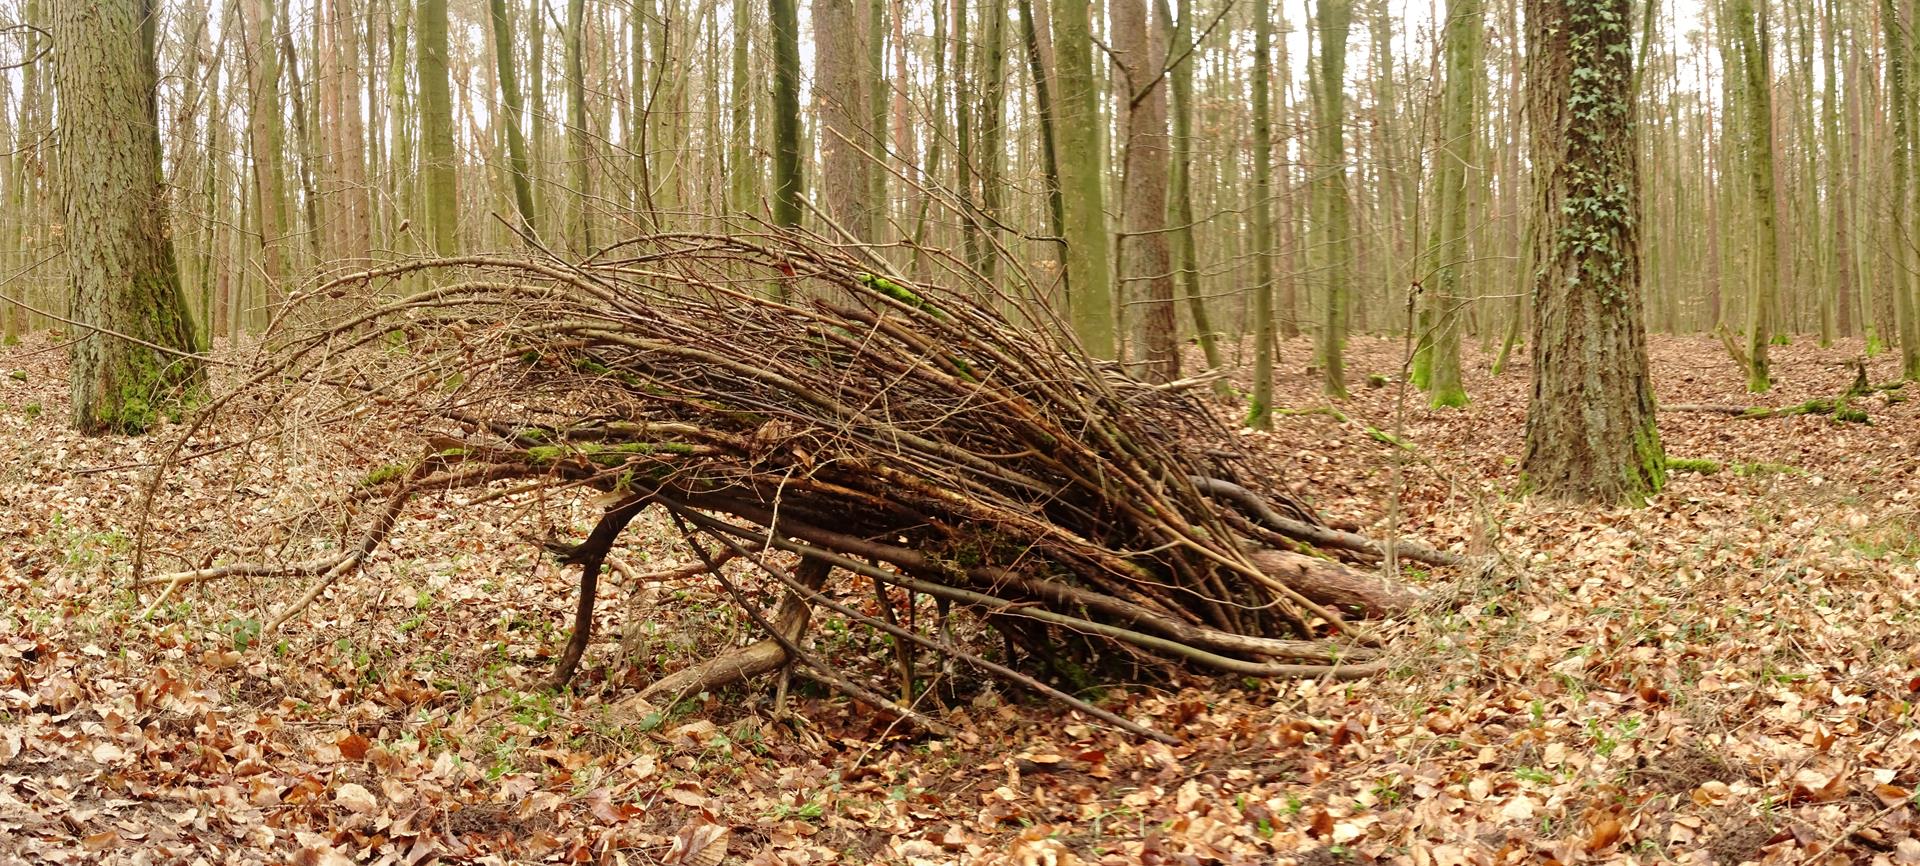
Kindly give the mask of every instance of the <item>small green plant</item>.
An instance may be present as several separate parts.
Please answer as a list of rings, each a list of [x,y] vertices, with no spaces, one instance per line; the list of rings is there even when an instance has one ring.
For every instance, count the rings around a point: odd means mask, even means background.
[[[229,637],[235,650],[244,652],[259,636],[263,625],[258,619],[250,618],[237,618],[230,620],[221,627],[221,632]]]
[[[1635,737],[1642,723],[1638,717],[1630,717],[1619,722],[1610,729],[1603,728],[1598,719],[1589,719],[1587,725],[1588,735],[1593,742],[1595,753],[1602,757],[1610,757],[1622,743]]]
[[[1378,781],[1371,791],[1373,796],[1380,805],[1391,808],[1401,800],[1402,795],[1394,779],[1389,778]]]
[[[814,799],[798,806],[784,803],[775,804],[769,815],[773,820],[785,820],[791,818],[796,818],[808,821],[816,820],[824,815],[824,803],[818,799]]]

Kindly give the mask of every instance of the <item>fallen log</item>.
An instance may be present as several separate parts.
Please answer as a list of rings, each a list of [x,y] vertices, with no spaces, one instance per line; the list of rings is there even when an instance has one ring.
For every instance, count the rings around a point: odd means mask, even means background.
[[[1661,406],[1660,411],[1670,413],[1687,413],[1714,414],[1749,420],[1811,415],[1831,416],[1835,421],[1855,423],[1871,423],[1867,412],[1851,407],[1846,396],[1836,398],[1819,398],[1786,407],[1746,406],[1734,404],[1674,404]]]

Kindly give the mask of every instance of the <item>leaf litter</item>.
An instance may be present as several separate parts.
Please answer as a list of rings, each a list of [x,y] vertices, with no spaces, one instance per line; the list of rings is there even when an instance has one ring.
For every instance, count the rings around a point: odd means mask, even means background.
[[[409,507],[391,545],[274,635],[260,625],[307,588],[301,579],[249,579],[191,585],[141,620],[151,596],[129,592],[143,484],[168,439],[83,439],[66,431],[62,351],[44,336],[1,352],[0,431],[0,861],[47,863],[405,863],[455,862],[1059,864],[1188,863],[1920,863],[1912,792],[1920,789],[1920,641],[1914,637],[1920,561],[1920,411],[1891,392],[1861,401],[1873,424],[1837,424],[1816,415],[1750,421],[1681,413],[1660,419],[1669,456],[1716,460],[1739,471],[1680,473],[1646,510],[1574,509],[1515,496],[1528,390],[1525,364],[1496,380],[1470,349],[1469,408],[1431,412],[1396,385],[1404,349],[1397,341],[1355,339],[1349,366],[1386,379],[1327,412],[1303,342],[1283,346],[1278,386],[1288,410],[1273,433],[1251,434],[1337,525],[1500,555],[1508,567],[1491,576],[1403,569],[1436,603],[1389,634],[1396,664],[1388,675],[1349,683],[1210,680],[1117,686],[1097,693],[1102,705],[1179,737],[1179,746],[1140,741],[1053,707],[981,685],[944,712],[961,736],[929,740],[796,681],[781,719],[765,683],[657,707],[631,699],[639,686],[716,650],[755,639],[709,577],[616,589],[600,605],[607,636],[572,692],[541,685],[566,636],[574,580],[536,542],[591,526],[591,502],[422,500]],[[349,535],[319,508],[324,491],[405,455],[410,442],[372,416],[348,439],[274,447],[226,430],[232,448],[175,469],[155,497],[146,554],[151,572],[337,549]],[[1655,337],[1651,353],[1663,402],[1794,404],[1845,390],[1859,345],[1780,347],[1778,392],[1753,399],[1712,340]],[[664,525],[644,526],[622,547],[620,581],[690,561]],[[885,682],[887,648],[874,646],[869,680]],[[1870,362],[1876,383],[1895,374],[1886,357]],[[845,639],[825,621],[815,640]]]

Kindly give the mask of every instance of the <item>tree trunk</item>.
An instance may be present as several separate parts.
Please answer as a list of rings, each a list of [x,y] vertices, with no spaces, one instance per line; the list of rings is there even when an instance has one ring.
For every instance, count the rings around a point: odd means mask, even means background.
[[[195,331],[181,287],[168,232],[156,99],[157,71],[153,52],[157,15],[152,0],[64,0],[56,4],[52,30],[59,106],[72,315],[81,326],[70,347],[73,426],[85,433],[140,433],[197,389],[203,380],[199,361],[132,342],[138,340],[181,351],[196,350]]]
[[[593,248],[590,214],[591,200],[590,147],[585,105],[586,94],[584,64],[585,0],[569,0],[565,39],[565,71],[568,109],[567,132],[570,193],[570,245],[576,252],[587,253]]]
[[[1070,320],[1084,350],[1095,359],[1117,358],[1114,303],[1110,276],[1111,256],[1106,220],[1101,150],[1099,95],[1093,68],[1093,41],[1089,5],[1071,0],[1055,0],[1051,9],[1058,92],[1055,97],[1057,152],[1068,157],[1057,162],[1061,188]]]
[[[1914,47],[1907,41],[1912,31],[1907,9],[1897,9],[1894,0],[1881,0],[1883,25],[1885,29],[1888,60],[1888,97],[1892,105],[1894,148],[1890,197],[1894,217],[1891,221],[1895,262],[1889,287],[1893,297],[1901,349],[1903,377],[1920,379],[1920,298],[1916,298],[1914,225],[1920,222],[1920,178],[1915,178],[1913,170],[1917,144],[1914,98]]]
[[[981,140],[980,155],[976,157],[980,191],[980,216],[988,243],[978,267],[982,277],[989,285],[998,285],[1000,227],[1004,219],[1005,191],[1003,187],[1002,166],[1005,137],[1005,36],[1007,12],[1006,0],[987,0],[984,24],[986,28],[980,61],[979,109],[975,117]]]
[[[1626,22],[1631,0],[1527,0],[1528,99],[1535,178],[1533,221],[1539,266],[1535,272],[1535,373],[1522,468],[1532,488],[1547,497],[1604,503],[1641,503],[1664,486],[1665,464],[1658,437],[1641,312],[1638,251],[1640,207],[1630,43]]]
[[[1770,42],[1765,17],[1756,17],[1753,0],[1730,0],[1727,26],[1732,28],[1733,40],[1740,57],[1742,100],[1745,110],[1741,118],[1747,146],[1746,163],[1752,216],[1756,225],[1756,248],[1753,259],[1758,276],[1750,285],[1747,334],[1748,386],[1753,393],[1765,392],[1771,388],[1769,349],[1778,313],[1778,288],[1781,270],[1775,196],[1773,125],[1771,90]]]
[[[435,253],[445,256],[457,254],[459,248],[457,215],[458,211],[457,158],[448,63],[448,23],[447,0],[419,0],[416,44],[420,97],[422,185],[427,226]]]
[[[893,215],[890,205],[887,161],[889,134],[889,84],[886,71],[887,0],[867,0],[865,36],[865,67],[862,72],[868,89],[868,138],[872,156],[867,172],[869,184],[867,198],[870,215],[871,241],[878,242],[891,233]]]
[[[549,176],[545,77],[546,57],[545,44],[546,24],[544,13],[547,0],[531,0],[528,33],[528,76],[527,111],[531,174],[534,187],[541,190],[546,189],[545,180]],[[555,224],[550,214],[551,206],[536,212],[538,235],[544,237],[549,236]]]
[[[871,141],[865,130],[870,115],[860,21],[852,0],[812,0],[812,14],[814,37],[814,107],[821,120],[819,136],[822,192],[829,216],[855,240],[865,242],[873,238],[868,175],[869,161],[863,150]]]
[[[1852,336],[1855,330],[1853,313],[1854,295],[1849,217],[1854,193],[1844,169],[1844,158],[1840,143],[1841,122],[1838,113],[1838,72],[1836,67],[1839,33],[1836,7],[1839,0],[1824,0],[1822,7],[1823,50],[1822,54],[1825,89],[1822,105],[1822,126],[1827,157],[1826,178],[1829,194],[1827,202],[1831,233],[1827,272],[1834,294],[1835,328],[1837,335],[1844,339]]]
[[[297,146],[296,174],[301,190],[300,200],[306,219],[305,229],[300,232],[306,237],[308,250],[316,264],[325,255],[322,240],[323,222],[319,209],[320,200],[314,175],[319,150],[299,69],[298,58],[290,28],[280,27],[278,33],[278,41],[285,72]],[[285,0],[280,0],[279,18],[284,21],[287,17]]]
[[[412,53],[409,48],[413,17],[412,4],[406,0],[388,0],[391,14],[388,41],[387,101],[389,134],[392,138],[386,167],[389,180],[388,194],[396,211],[389,216],[390,244],[396,252],[407,253],[417,249],[416,234],[400,228],[413,218],[416,205],[413,169],[416,115],[407,85],[407,59]]]
[[[1043,180],[1047,202],[1049,233],[1054,240],[1054,274],[1061,282],[1061,293],[1071,298],[1072,288],[1064,282],[1068,279],[1065,228],[1065,207],[1058,158],[1059,137],[1054,106],[1054,88],[1051,75],[1051,57],[1042,27],[1044,20],[1036,17],[1034,6],[1036,0],[1017,0],[1030,72],[1033,83],[1036,115],[1038,120]]]
[[[773,220],[776,225],[798,227],[801,217],[802,179],[800,171],[799,66],[798,29],[796,0],[769,0],[774,68],[773,81]]]
[[[1348,191],[1344,132],[1345,118],[1345,57],[1353,0],[1318,0],[1319,64],[1317,71],[1318,101],[1316,225],[1324,257],[1325,287],[1324,315],[1318,352],[1323,371],[1323,390],[1331,397],[1342,400],[1347,393],[1344,369],[1348,295],[1353,276],[1353,232]]]
[[[358,0],[329,0],[334,53],[333,76],[328,85],[335,95],[335,134],[339,143],[333,155],[336,206],[334,216],[338,226],[334,255],[356,260],[367,259],[372,248],[371,207],[367,185],[366,131],[362,113],[359,27],[362,11]]]
[[[1173,33],[1168,45],[1176,60],[1169,72],[1172,107],[1172,165],[1170,170],[1168,218],[1175,257],[1173,268],[1187,302],[1196,340],[1210,370],[1222,369],[1224,362],[1201,284],[1192,203],[1193,68],[1196,61],[1192,27],[1193,0],[1179,0],[1178,12],[1170,15],[1167,0],[1156,0],[1157,13],[1163,22],[1171,22]],[[1221,378],[1215,382],[1215,391],[1223,396],[1231,392],[1231,385]]]
[[[1272,26],[1268,0],[1255,0],[1251,100],[1253,147],[1253,182],[1250,192],[1251,204],[1250,228],[1255,271],[1253,287],[1253,315],[1254,353],[1252,391],[1247,421],[1249,426],[1262,430],[1271,429],[1274,373],[1274,310],[1272,142],[1270,100]]]
[[[1114,0],[1110,8],[1115,40],[1115,61],[1122,73],[1115,84],[1115,99],[1123,121],[1126,137],[1123,211],[1125,215],[1124,274],[1120,295],[1128,303],[1140,306],[1136,342],[1140,352],[1139,374],[1148,381],[1167,382],[1180,376],[1180,361],[1174,339],[1173,284],[1166,221],[1166,207],[1169,153],[1165,75],[1166,51],[1160,28],[1149,22],[1149,0]]]
[[[509,165],[515,206],[520,218],[521,231],[537,239],[536,210],[531,183],[526,141],[522,128],[524,121],[524,105],[515,65],[513,31],[506,0],[490,0],[490,7],[495,56],[502,99],[507,111],[504,119],[509,155]]]
[[[1463,406],[1468,402],[1461,375],[1460,346],[1463,274],[1469,268],[1468,232],[1468,204],[1478,165],[1476,110],[1473,84],[1481,64],[1483,13],[1479,0],[1448,0],[1445,37],[1446,77],[1443,94],[1441,138],[1435,156],[1434,181],[1436,201],[1433,234],[1423,274],[1430,274],[1428,322],[1432,332],[1419,335],[1429,346],[1429,401],[1434,408]]]
[[[263,268],[268,284],[268,305],[277,303],[277,293],[291,275],[286,263],[285,243],[290,224],[284,158],[284,133],[280,103],[276,4],[267,0],[241,0],[252,99],[248,114],[255,191],[260,203],[255,216],[260,229]]]

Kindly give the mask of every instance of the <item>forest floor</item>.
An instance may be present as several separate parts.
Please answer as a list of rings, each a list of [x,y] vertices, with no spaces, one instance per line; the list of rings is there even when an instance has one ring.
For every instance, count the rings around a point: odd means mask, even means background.
[[[787,863],[1740,863],[1920,863],[1920,726],[1920,401],[1859,400],[1872,424],[1667,413],[1659,424],[1670,456],[1722,461],[1718,474],[1684,472],[1645,510],[1576,509],[1515,498],[1528,392],[1526,361],[1497,380],[1469,349],[1471,407],[1433,412],[1394,385],[1366,388],[1366,375],[1400,370],[1400,342],[1356,339],[1349,364],[1356,395],[1325,413],[1303,340],[1284,347],[1280,429],[1248,439],[1279,457],[1292,483],[1337,521],[1414,537],[1460,551],[1497,550],[1508,565],[1494,575],[1407,572],[1435,604],[1388,630],[1395,662],[1390,674],[1353,683],[1200,681],[1107,688],[1093,697],[1182,741],[1178,747],[1139,742],[1020,695],[977,689],[947,713],[965,734],[932,740],[877,723],[871,712],[797,687],[789,704],[803,723],[775,722],[766,682],[657,709],[633,702],[636,686],[752,634],[709,578],[602,591],[603,640],[569,693],[542,686],[565,636],[575,580],[528,540],[591,525],[586,505],[417,500],[372,566],[334,587],[278,634],[260,635],[262,619],[305,591],[296,579],[198,583],[153,611],[129,589],[148,470],[176,429],[143,439],[83,439],[68,432],[62,348],[40,337],[0,352],[0,862],[586,862]],[[360,427],[352,439],[314,437],[299,448],[234,449],[170,473],[151,507],[148,574],[298,548],[340,531],[311,506],[408,446],[404,433]],[[1776,392],[1754,401],[1714,340],[1656,337],[1652,354],[1661,402],[1790,405],[1843,391],[1860,345],[1778,347]],[[662,526],[638,525],[622,552],[640,572],[688,560]],[[817,640],[850,642],[835,657],[860,655],[862,637],[827,625]],[[884,647],[869,646],[872,679],[885,681]],[[1386,445],[1367,428],[1399,432],[1409,451]],[[1894,378],[1893,361],[1874,359],[1873,382]],[[620,628],[636,663],[618,661]]]

